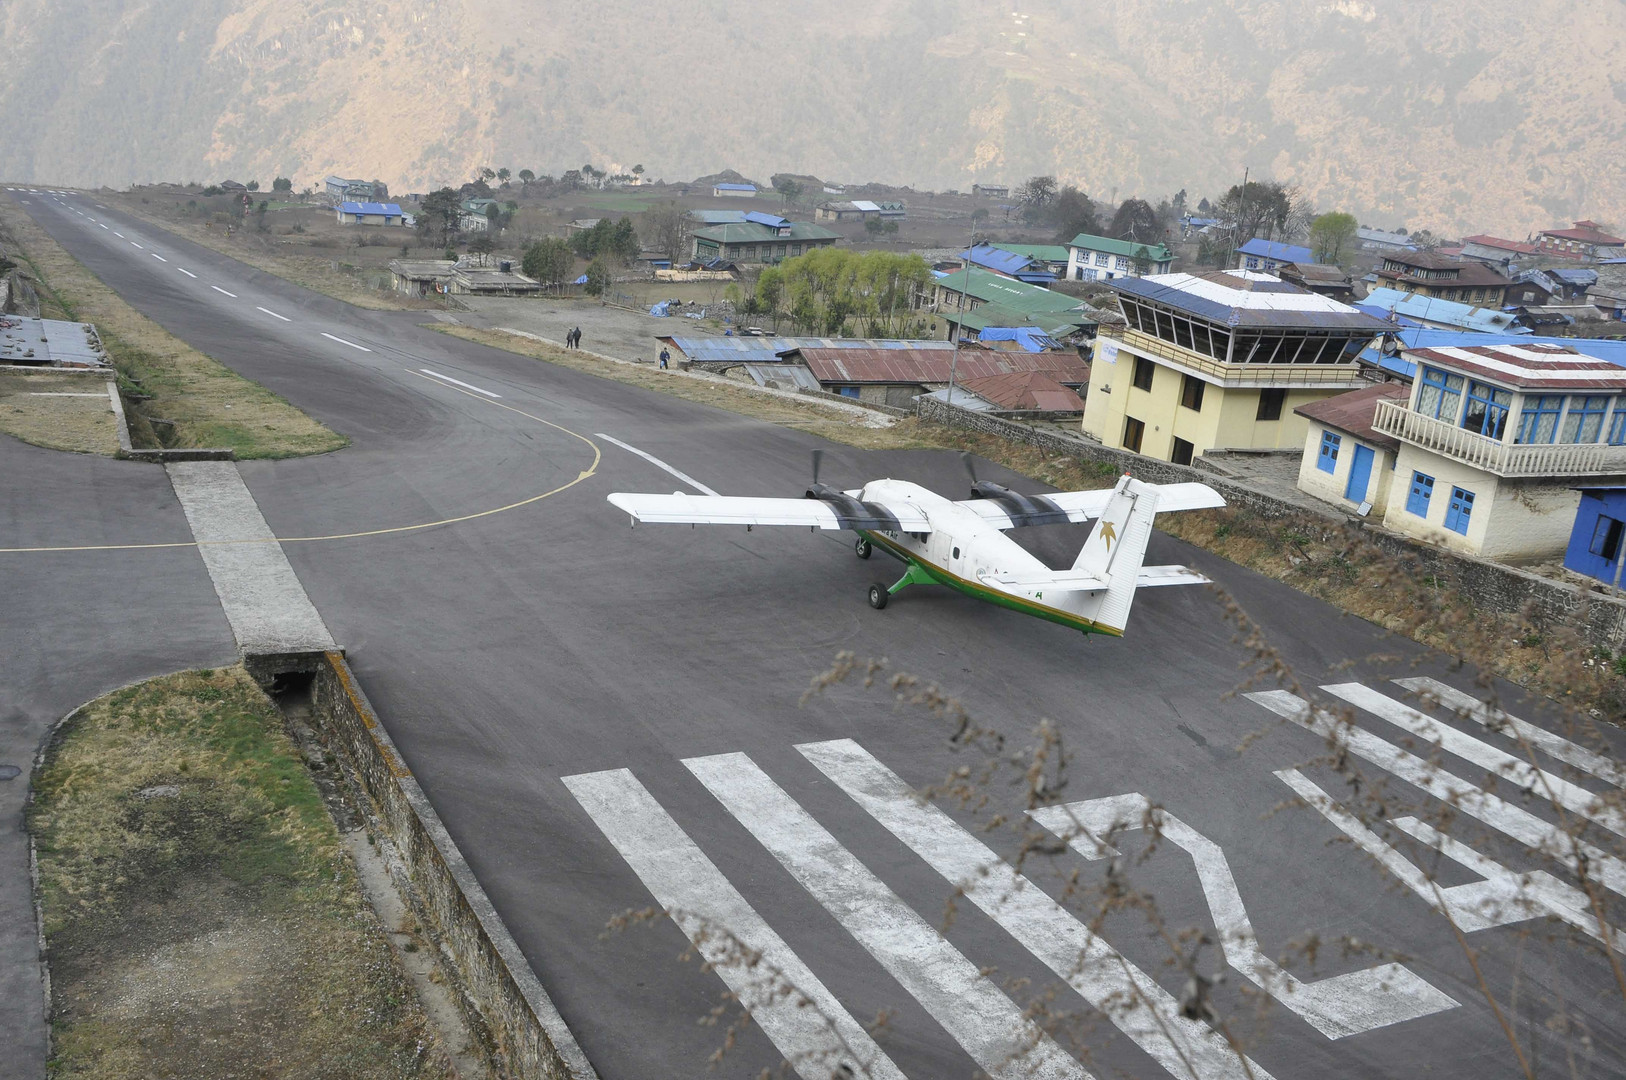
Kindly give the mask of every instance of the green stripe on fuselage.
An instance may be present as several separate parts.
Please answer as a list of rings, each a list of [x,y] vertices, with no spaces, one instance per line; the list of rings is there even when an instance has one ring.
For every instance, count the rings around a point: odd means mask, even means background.
[[[1049,607],[1031,600],[1010,594],[955,575],[945,569],[925,561],[895,542],[874,532],[860,529],[856,531],[873,544],[881,547],[910,566],[916,567],[934,581],[968,595],[1018,612],[1089,633],[1121,637],[1122,631],[1115,628],[1103,626],[1074,614]]]

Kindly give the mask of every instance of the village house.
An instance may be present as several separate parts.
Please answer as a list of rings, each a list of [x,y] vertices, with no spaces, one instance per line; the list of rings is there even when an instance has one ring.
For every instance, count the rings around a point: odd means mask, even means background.
[[[778,352],[779,363],[805,366],[823,390],[861,401],[909,409],[916,396],[948,386],[952,375],[956,382],[1032,372],[1043,374],[1063,388],[1088,382],[1090,367],[1072,350],[1036,353],[996,351],[973,348],[952,349],[934,346],[899,348],[835,348],[799,347]]]
[[[1357,239],[1363,250],[1384,252],[1399,251],[1415,251],[1418,247],[1407,234],[1364,227],[1357,228]]]
[[[742,222],[722,224],[696,230],[693,235],[693,259],[703,264],[718,260],[750,265],[772,265],[822,247],[834,245],[843,239],[840,233],[811,223],[795,222],[774,215],[750,212]]]
[[[400,226],[405,224],[405,216],[400,206],[394,203],[359,202],[343,201],[336,208],[336,216],[338,223],[382,226]]]
[[[1004,251],[1026,256],[1049,272],[1057,279],[1067,278],[1068,274],[1069,251],[1065,245],[1024,244],[1000,242],[995,246]]]
[[[879,203],[869,200],[854,200],[843,202],[826,202],[815,208],[815,220],[840,220],[901,219],[907,215],[904,204],[900,202],[889,202]]]
[[[1539,251],[1536,245],[1482,234],[1464,237],[1461,256],[1505,268],[1516,259],[1522,260],[1538,255]]]
[[[933,313],[946,324],[947,336],[951,341],[956,332],[970,331],[974,336],[986,327],[1036,326],[1057,339],[1094,331],[1096,323],[1087,304],[1075,298],[973,266],[952,272],[937,274],[934,281],[917,297],[916,309]]]
[[[460,205],[459,220],[459,228],[467,232],[489,232],[491,222],[490,207],[497,205],[496,198],[475,197],[464,200]]]
[[[1282,279],[1307,290],[1344,303],[1355,303],[1355,288],[1350,276],[1337,266],[1307,262],[1291,262],[1280,265],[1275,272]]]
[[[1621,557],[1626,554],[1626,486],[1582,488],[1579,493],[1579,507],[1562,564],[1569,570],[1595,578],[1617,589],[1626,581]]]
[[[1235,270],[1121,279],[1112,283],[1127,325],[1102,328],[1097,339],[1082,431],[1107,445],[1186,465],[1210,449],[1284,449],[1302,446],[1308,422],[1295,408],[1361,386],[1358,353],[1391,326],[1367,313],[1261,273]]]
[[[1164,244],[1150,245],[1080,233],[1066,245],[1069,254],[1066,275],[1070,281],[1110,281],[1118,278],[1165,274],[1172,268],[1173,255]]]
[[[1010,188],[1006,185],[990,185],[973,183],[971,193],[975,197],[1003,199],[1010,198]]]
[[[1388,381],[1296,407],[1294,411],[1308,421],[1297,487],[1321,500],[1375,520],[1382,520],[1387,506],[1400,441],[1372,427],[1378,401],[1407,399],[1411,391],[1408,383]]]
[[[714,184],[712,191],[713,197],[741,197],[748,198],[755,197],[759,191],[755,184],[747,183],[736,183],[723,182]]]
[[[1392,322],[1397,326],[1433,328],[1447,330],[1469,330],[1484,333],[1522,333],[1514,314],[1497,309],[1481,307],[1389,289],[1375,289],[1355,305],[1359,309]]]
[[[1518,343],[1411,349],[1402,357],[1417,373],[1405,397],[1376,401],[1370,428],[1399,442],[1383,518],[1386,528],[1469,554],[1509,561],[1537,560],[1562,555],[1570,542],[1580,503],[1579,488],[1619,486],[1626,482],[1626,368],[1557,343]],[[1327,451],[1336,458],[1343,450],[1335,444]],[[1324,453],[1320,447],[1307,447],[1306,455]]]
[[[526,296],[540,293],[544,288],[541,283],[515,270],[509,260],[494,260],[486,256],[469,255],[457,260],[418,260],[396,259],[389,261],[393,288],[402,295],[419,298],[442,295]]]
[[[1503,306],[1506,292],[1511,282],[1503,273],[1481,262],[1455,259],[1426,251],[1387,253],[1376,273],[1380,286],[1398,291],[1494,308]]]
[[[1538,234],[1536,245],[1542,254],[1588,260],[1598,260],[1626,256],[1626,239],[1605,232],[1596,221],[1584,220],[1574,222],[1572,228],[1544,230]]]
[[[377,193],[373,184],[369,181],[345,178],[337,176],[330,176],[325,179],[325,194],[336,204],[343,201],[365,202],[374,200]]]
[[[1012,251],[1001,246],[980,244],[970,249],[959,252],[958,257],[962,262],[969,261],[972,265],[1004,277],[1043,287],[1055,280],[1055,274],[1045,265],[1032,257]]]
[[[1255,237],[1234,250],[1238,257],[1237,269],[1272,272],[1287,264],[1314,264],[1314,255],[1310,248],[1265,240]]]

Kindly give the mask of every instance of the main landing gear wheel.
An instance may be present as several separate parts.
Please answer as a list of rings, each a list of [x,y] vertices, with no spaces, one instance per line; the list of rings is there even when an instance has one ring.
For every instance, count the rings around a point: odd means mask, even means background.
[[[871,607],[877,610],[884,609],[887,605],[890,595],[886,587],[878,583],[870,585],[868,592],[868,601]]]
[[[858,537],[854,544],[854,551],[856,556],[861,559],[866,559],[870,558],[872,551],[872,546],[870,541],[863,537]]]

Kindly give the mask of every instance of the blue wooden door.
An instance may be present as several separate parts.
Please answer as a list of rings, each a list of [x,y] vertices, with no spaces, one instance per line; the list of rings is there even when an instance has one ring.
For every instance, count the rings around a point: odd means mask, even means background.
[[[1351,465],[1344,498],[1360,503],[1366,501],[1374,455],[1373,449],[1357,443]]]

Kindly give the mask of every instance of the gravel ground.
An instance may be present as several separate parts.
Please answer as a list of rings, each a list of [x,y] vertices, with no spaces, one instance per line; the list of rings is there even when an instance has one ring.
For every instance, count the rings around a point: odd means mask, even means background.
[[[522,330],[562,345],[566,330],[579,325],[583,333],[582,348],[627,360],[653,360],[661,351],[655,335],[715,336],[715,331],[688,318],[655,318],[644,312],[577,299],[469,298],[465,298],[471,310],[453,314],[460,323],[483,329],[506,327]]]

